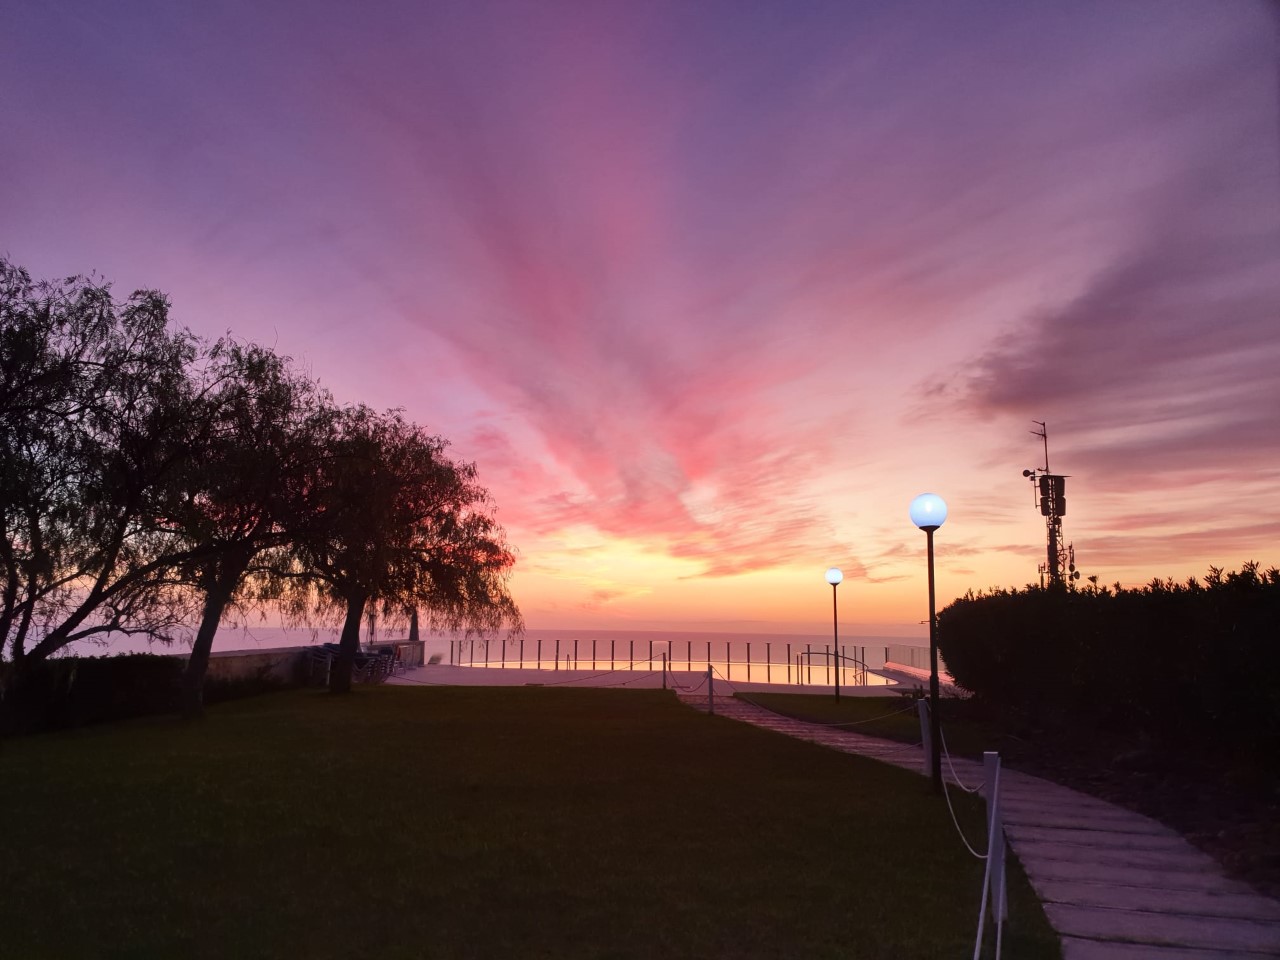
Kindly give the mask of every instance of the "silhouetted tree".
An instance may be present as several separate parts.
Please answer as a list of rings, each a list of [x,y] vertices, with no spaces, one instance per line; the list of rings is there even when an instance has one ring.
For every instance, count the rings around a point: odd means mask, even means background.
[[[211,347],[199,376],[202,385],[191,415],[200,428],[199,458],[188,460],[178,479],[182,496],[163,520],[171,531],[194,550],[192,557],[180,566],[182,578],[195,588],[201,607],[200,620],[182,684],[182,710],[188,718],[202,714],[202,689],[214,637],[225,612],[243,593],[247,575],[287,562],[286,550],[293,530],[308,522],[311,508],[308,481],[336,413],[326,394],[311,380],[290,369],[287,361],[267,348],[224,340]]]
[[[505,585],[514,559],[497,524],[486,491],[476,482],[474,465],[454,463],[444,455],[447,442],[424,431],[395,412],[382,413],[361,406],[344,409],[334,425],[327,456],[316,463],[310,528],[300,532],[293,544],[294,567],[282,597],[297,616],[337,611],[344,615],[339,657],[330,678],[333,692],[349,691],[362,618],[373,610],[394,623],[421,608],[434,628],[486,631],[522,629],[519,612]]]
[[[114,631],[165,638],[183,619],[185,596],[170,577],[174,562],[193,552],[154,522],[174,503],[176,470],[193,451],[188,419],[192,390],[185,371],[197,348],[190,332],[168,330],[168,302],[158,291],[140,291],[117,304],[107,283],[76,277],[59,282],[33,282],[27,272],[0,259],[0,579],[0,650],[16,662],[42,659],[74,641]]]

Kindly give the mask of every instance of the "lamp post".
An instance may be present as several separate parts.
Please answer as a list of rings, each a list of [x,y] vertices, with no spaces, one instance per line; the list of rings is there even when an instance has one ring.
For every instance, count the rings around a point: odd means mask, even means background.
[[[910,504],[909,513],[912,522],[926,533],[927,544],[928,594],[930,653],[930,736],[932,743],[931,772],[932,788],[935,793],[940,793],[942,789],[940,721],[938,711],[939,687],[938,675],[937,622],[935,608],[934,553],[933,534],[946,521],[947,509],[945,501],[935,494],[925,493],[916,497]]]
[[[838,621],[836,593],[838,585],[842,582],[843,576],[842,572],[839,568],[833,567],[827,570],[825,576],[826,581],[831,585],[833,593],[833,637],[835,664],[835,699],[838,704],[840,697],[840,661],[838,637]]]

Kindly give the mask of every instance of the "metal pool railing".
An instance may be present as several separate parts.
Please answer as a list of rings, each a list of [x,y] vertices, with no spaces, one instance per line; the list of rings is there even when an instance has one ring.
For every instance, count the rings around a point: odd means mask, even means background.
[[[893,682],[867,669],[865,645],[841,645],[837,653],[831,645],[801,644],[768,641],[610,640],[583,639],[527,640],[522,637],[517,641],[451,640],[448,659],[451,665],[490,669],[579,670],[660,670],[664,657],[667,670],[682,672],[704,672],[711,664],[729,681],[831,686],[835,682],[837,668],[841,686],[887,685]]]

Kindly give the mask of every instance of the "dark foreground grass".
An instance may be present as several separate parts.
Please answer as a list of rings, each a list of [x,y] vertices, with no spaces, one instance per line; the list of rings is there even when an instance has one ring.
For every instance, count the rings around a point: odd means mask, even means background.
[[[982,867],[964,851],[944,808],[918,776],[690,710],[660,691],[426,688],[365,689],[345,698],[305,690],[218,706],[202,724],[149,720],[9,741],[0,746],[0,954],[17,957],[853,958],[951,958],[971,954]],[[1057,958],[1059,948],[1021,875],[1014,881],[1006,956]],[[965,828],[980,836],[980,809],[963,797]]]

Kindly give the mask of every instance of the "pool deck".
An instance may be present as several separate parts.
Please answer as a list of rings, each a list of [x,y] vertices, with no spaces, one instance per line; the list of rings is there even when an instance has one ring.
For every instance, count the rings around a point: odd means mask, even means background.
[[[1001,782],[1006,837],[1044,906],[1047,917],[1062,939],[1064,960],[1260,960],[1280,957],[1280,903],[1226,877],[1218,864],[1173,831],[1152,819],[1039,778],[1005,769]],[[844,752],[889,763],[923,775],[921,748],[827,726],[793,720],[731,697],[732,692],[766,691],[827,694],[831,687],[737,682],[725,683],[716,678],[715,714]],[[656,688],[662,686],[661,672],[508,670],[432,665],[392,678],[389,683],[484,686],[564,685]],[[708,710],[708,700],[699,673],[674,673],[680,699],[694,709]],[[902,685],[842,688],[842,695],[881,696],[919,686],[920,679],[883,670]],[[956,758],[950,782],[982,783],[983,773],[980,763]]]
[[[387,679],[386,683],[458,686],[566,686],[660,689],[663,685],[662,671],[596,669],[592,670],[546,670],[460,666],[436,664],[412,669]],[[868,671],[894,680],[895,684],[860,687],[841,686],[842,695],[879,697],[908,692],[918,687],[927,687],[927,683],[918,677],[896,671],[876,669]],[[832,691],[831,686],[757,682],[733,680],[732,689],[739,692],[771,692],[826,695]],[[701,682],[706,671],[670,671],[667,685],[694,686]],[[716,675],[716,686],[729,692],[729,684]]]

